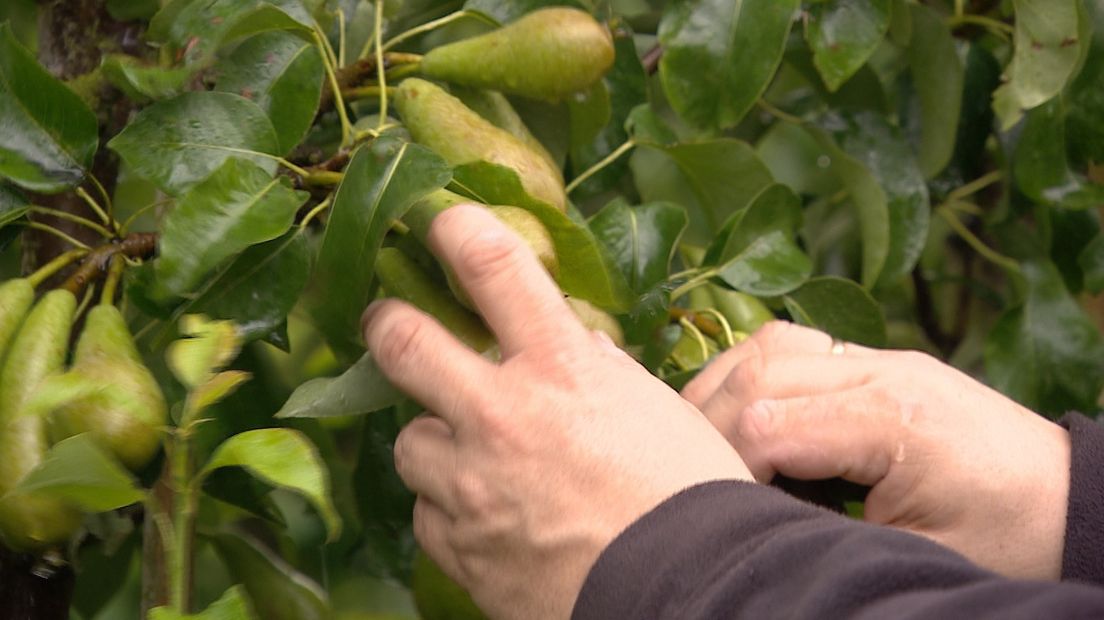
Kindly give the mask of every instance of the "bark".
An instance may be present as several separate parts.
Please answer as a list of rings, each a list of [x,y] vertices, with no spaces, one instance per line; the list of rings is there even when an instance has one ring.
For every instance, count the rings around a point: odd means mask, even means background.
[[[140,39],[145,24],[116,22],[107,14],[104,0],[44,0],[39,2],[39,60],[54,76],[66,81],[83,76],[100,122],[101,143],[124,126],[132,107],[118,92],[93,76],[103,53],[114,51],[142,54]],[[68,620],[74,584],[74,573],[57,550],[46,558],[12,552],[0,545],[0,618],[15,620]],[[25,273],[31,271],[71,248],[55,236],[28,229],[23,236],[23,265]],[[54,195],[33,195],[32,200],[37,204],[95,219],[91,210],[73,191]],[[119,162],[106,149],[101,148],[95,160],[92,172],[111,193],[114,187]],[[95,233],[66,221],[35,216],[35,220],[51,225],[93,246],[103,243]],[[69,274],[62,272],[44,286],[56,285]],[[92,196],[100,196],[94,185],[86,183],[85,188]]]

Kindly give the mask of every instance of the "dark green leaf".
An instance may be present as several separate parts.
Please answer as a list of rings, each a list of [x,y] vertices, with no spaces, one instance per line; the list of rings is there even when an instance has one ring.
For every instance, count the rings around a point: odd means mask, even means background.
[[[1066,99],[1066,119],[1070,156],[1074,164],[1079,166],[1091,161],[1104,162],[1104,4],[1089,1],[1085,3],[1087,10],[1087,31],[1092,33],[1092,40],[1083,68],[1067,90]]]
[[[800,288],[784,297],[784,302],[789,313],[796,322],[822,330],[841,340],[877,347],[884,346],[886,339],[886,325],[881,309],[872,297],[859,285],[849,280],[833,277],[818,277],[809,280]]]
[[[523,208],[531,212],[541,221],[552,237],[560,267],[557,280],[562,290],[569,295],[587,300],[609,311],[623,312],[632,304],[632,295],[627,282],[585,224],[576,221],[556,208],[533,198],[527,194],[514,170],[487,162],[476,162],[457,167],[454,171],[454,184],[458,190],[486,204],[510,205]]]
[[[1076,174],[1071,170],[1067,160],[1063,100],[1059,97],[1028,112],[1027,119],[1014,153],[1013,164],[1014,177],[1021,190],[1030,198],[1040,203],[1068,208],[1086,208],[1096,206],[1104,201],[1104,186],[1088,182],[1082,175]]]
[[[1001,67],[992,53],[981,43],[970,43],[964,56],[965,68],[960,117],[955,142],[955,148],[951,163],[931,185],[935,194],[944,194],[981,176],[987,171],[986,144],[992,132],[994,115],[991,104],[992,93],[1000,86]]]
[[[135,481],[123,467],[96,444],[91,434],[81,434],[58,442],[47,453],[41,463],[24,477],[10,493],[16,495],[23,493],[36,493],[58,498],[76,505],[89,512],[105,512],[144,500],[145,492],[135,486]]]
[[[194,72],[187,68],[165,68],[154,65],[147,65],[136,58],[121,54],[111,54],[104,56],[101,67],[104,77],[133,100],[140,101],[165,99],[179,94],[184,88],[185,84]]]
[[[310,271],[310,253],[306,237],[296,228],[281,237],[249,248],[233,261],[227,269],[209,283],[200,297],[187,307],[187,312],[199,312],[215,318],[233,320],[243,341],[263,339],[282,326],[306,286]]]
[[[350,360],[358,357],[364,348],[360,343],[359,318],[368,303],[375,257],[393,222],[402,217],[415,201],[446,184],[450,177],[446,163],[438,156],[422,146],[402,142],[394,137],[382,137],[357,150],[346,168],[344,179],[335,195],[314,273],[309,309],[317,325],[330,345],[339,356]]]
[[[25,189],[45,193],[56,193],[77,185],[84,177],[98,146],[98,125],[95,115],[78,96],[39,65],[32,54],[17,41],[8,23],[0,24],[0,135],[0,179],[6,178]]]
[[[1014,56],[1005,73],[1006,83],[994,93],[993,105],[1004,131],[1010,128],[1022,117],[1023,111],[1034,108],[1050,100],[1066,86],[1081,57],[1083,42],[1079,36],[1082,15],[1081,0],[1013,0],[1015,12]]]
[[[1054,416],[1073,410],[1089,411],[1096,408],[1096,400],[1104,386],[1104,339],[1095,325],[1084,313],[1064,286],[1061,276],[1050,262],[1025,261],[1020,264],[1027,287],[1024,303],[1004,314],[989,334],[985,351],[986,372],[994,387],[1034,410]]]
[[[585,5],[577,0],[467,0],[462,7],[467,10],[477,11],[492,18],[502,24],[508,23],[532,11],[548,6],[562,5],[585,9]]]
[[[24,196],[16,189],[2,184],[0,184],[0,227],[3,227],[23,217],[30,210],[30,204]]]
[[[166,607],[156,607],[149,612],[149,620],[252,620],[256,617],[244,592],[244,588],[238,584],[227,590],[225,594],[203,611],[197,614],[181,614]]]
[[[808,11],[808,21],[805,33],[806,39],[814,54],[814,63],[829,90],[834,92],[863,66],[880,44],[889,27],[891,10],[890,0],[829,0],[810,4]]]
[[[272,489],[249,474],[246,470],[236,467],[227,467],[208,472],[203,481],[203,492],[213,498],[240,508],[251,514],[280,527],[286,527],[286,521],[270,497]]]
[[[372,489],[372,493],[358,492],[356,498],[363,529],[363,539],[368,565],[367,569],[373,575],[395,579],[405,582],[409,579],[410,564],[416,545],[413,535],[411,515],[415,501],[415,495],[408,490],[396,472],[394,461],[394,441],[409,417],[396,409],[363,418],[363,428],[352,483],[355,489]]]
[[[912,36],[907,49],[912,78],[920,104],[921,128],[918,157],[921,171],[930,179],[945,167],[953,156],[964,89],[964,68],[955,47],[955,42],[941,15],[932,9],[921,5],[910,5],[906,10],[911,9]]]
[[[701,242],[711,239],[713,234],[731,215],[750,203],[751,199],[773,181],[770,172],[758,157],[753,148],[743,141],[727,138],[684,143],[661,147],[658,154],[652,145],[639,149],[631,162],[637,184],[643,199],[649,202],[673,202],[687,207],[690,215],[692,241]]]
[[[1079,257],[1079,264],[1083,272],[1084,288],[1091,293],[1098,294],[1104,291],[1104,234],[1100,234],[1083,249]]]
[[[656,337],[657,331],[669,323],[669,311],[671,304],[670,295],[676,285],[668,280],[658,284],[639,298],[627,314],[623,317],[622,326],[625,332],[626,340],[630,345],[648,345]],[[656,361],[656,366],[663,361],[664,356]]]
[[[249,595],[258,616],[267,620],[320,620],[331,618],[326,592],[315,582],[273,552],[254,540],[230,533],[221,533],[208,537],[234,581],[241,584]]]
[[[880,115],[870,112],[861,112],[853,114],[830,113],[821,118],[813,134],[832,157],[832,166],[843,182],[857,208],[863,239],[862,283],[868,288],[879,281],[890,282],[911,271],[921,252],[927,238],[930,210],[928,190],[912,150],[897,130]]]
[[[238,46],[231,55],[219,63],[216,89],[238,94],[257,103],[268,115],[276,132],[280,154],[289,153],[303,139],[314,120],[319,108],[324,73],[321,55],[315,46],[287,32],[268,32],[253,37]]]
[[[589,228],[617,264],[633,291],[641,295],[667,277],[672,257],[688,221],[685,209],[677,205],[669,203],[652,203],[631,207],[621,201],[614,201],[589,219]]]
[[[629,138],[625,125],[633,109],[647,101],[646,77],[635,47],[632,33],[624,23],[614,29],[615,63],[604,79],[611,107],[610,120],[589,144],[573,146],[571,153],[572,169],[577,176],[609,155]],[[588,179],[575,190],[575,196],[589,196],[609,188],[628,172],[628,157],[622,157]]]
[[[392,406],[404,399],[403,394],[393,387],[368,353],[364,353],[359,360],[338,377],[313,379],[299,386],[276,414],[277,418],[307,417],[314,418],[367,414]]]
[[[735,126],[759,98],[771,81],[779,64],[794,15],[799,3],[795,0],[754,1],[742,0],[685,0],[668,4],[659,27],[659,37],[664,49],[659,68],[661,83],[671,105],[680,116],[697,127],[716,130]]]
[[[110,15],[117,21],[128,21],[140,19],[150,19],[160,8],[159,0],[106,0],[106,7]]]
[[[228,160],[208,178],[191,189],[164,220],[159,245],[159,255],[154,264],[154,281],[150,294],[157,300],[167,300],[194,291],[204,277],[224,261],[253,245],[280,237],[291,225],[296,211],[306,200],[308,194],[290,189],[282,179],[274,179],[265,171],[246,160],[233,158]]]
[[[806,131],[801,126],[789,123],[775,123],[764,133],[755,146],[757,154],[777,181],[788,186],[799,194],[808,194],[820,196],[831,196],[840,189],[840,181],[830,170],[831,159],[820,144]]]
[[[599,132],[610,123],[611,115],[611,107],[610,94],[604,82],[599,81],[586,90],[569,97],[566,101],[570,116],[570,150],[587,145],[596,138]]]
[[[330,539],[336,539],[341,529],[341,522],[331,499],[327,466],[320,458],[313,444],[299,431],[286,428],[268,428],[248,431],[230,437],[217,448],[199,475],[201,479],[206,473],[222,467],[233,466],[243,467],[260,480],[302,495],[316,508],[325,523]]]
[[[73,563],[77,573],[77,577],[73,592],[72,607],[84,618],[96,618],[98,613],[123,587],[131,573],[132,561],[140,548],[141,532],[132,527],[131,532],[117,548],[105,542],[81,545],[78,555]]]
[[[716,267],[722,280],[735,289],[757,296],[777,296],[793,290],[802,284],[811,274],[812,262],[796,244],[795,238],[802,216],[800,199],[787,186],[776,184],[765,188],[747,207],[733,215],[718,234],[703,261],[704,266]]]
[[[189,65],[209,63],[222,43],[261,33],[277,30],[290,30],[308,34],[312,32],[313,19],[299,0],[171,0],[151,19],[146,36],[153,41],[167,44],[177,60]]]
[[[193,92],[155,104],[145,109],[120,133],[109,144],[127,163],[136,175],[149,180],[171,195],[178,196],[216,170],[228,159],[234,157],[249,159],[270,174],[277,170],[273,157],[280,149],[271,122],[255,103],[236,95],[217,92]]]

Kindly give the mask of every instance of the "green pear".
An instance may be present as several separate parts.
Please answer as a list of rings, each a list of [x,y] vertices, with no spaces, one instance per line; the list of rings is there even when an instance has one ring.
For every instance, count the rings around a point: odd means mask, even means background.
[[[459,87],[450,90],[456,96],[467,106],[491,123],[513,135],[547,160],[558,169],[559,165],[543,144],[532,134],[528,127],[506,97],[497,91]]]
[[[7,350],[7,346],[15,335],[32,305],[34,298],[34,287],[26,278],[16,278],[7,281],[0,285],[0,361],[2,361]]]
[[[91,433],[100,445],[112,453],[131,470],[139,470],[148,463],[159,450],[161,443],[161,429],[167,422],[167,404],[156,380],[142,361],[124,318],[116,306],[105,304],[94,308],[88,313],[83,331],[77,344],[73,366],[68,372],[50,379],[43,387],[50,388],[35,405],[53,411],[51,418],[51,436],[56,441],[81,433]]]
[[[500,205],[486,206],[495,216],[521,237],[537,257],[550,275],[555,279],[558,275],[559,265],[552,236],[537,217],[527,210],[519,207]],[[424,244],[433,218],[443,210],[460,203],[481,204],[449,191],[442,189],[431,193],[416,203],[403,219],[413,234]],[[474,305],[464,289],[460,286],[451,268],[447,265],[442,265],[450,288],[458,301],[469,309],[474,309]]]
[[[415,605],[422,620],[485,620],[486,616],[479,610],[468,593],[444,573],[420,548],[415,555],[412,569],[411,588]]]
[[[466,106],[458,99],[432,83],[417,78],[409,78],[401,83],[397,89],[395,104],[408,130],[415,141],[433,150],[451,165],[456,166],[473,162],[484,161],[510,168],[516,172],[526,192],[534,198],[552,205],[563,211],[567,202],[561,171],[544,156],[538,153],[509,132],[496,126]]]
[[[447,329],[463,342],[475,350],[482,352],[494,346],[495,340],[480,318],[462,306],[419,265],[401,251],[392,247],[385,247],[379,251],[374,269],[385,294],[406,301],[435,318]]]
[[[625,344],[624,334],[620,324],[614,317],[585,300],[568,296],[565,300],[587,330],[604,332],[618,347],[623,348]]]
[[[610,32],[587,12],[565,7],[549,7],[532,12],[498,30],[435,48],[425,55],[421,63],[421,71],[426,76],[462,85],[484,88],[554,102],[585,89],[599,80],[613,64],[615,53]]]
[[[40,464],[48,448],[47,433],[42,417],[28,413],[28,403],[40,388],[45,379],[61,369],[68,351],[69,332],[77,304],[75,295],[60,288],[43,295],[27,315],[11,343],[9,352],[0,369],[0,538],[10,548],[18,551],[35,552],[63,542],[79,527],[82,520],[81,512],[66,502],[33,493],[10,493],[26,475]]]

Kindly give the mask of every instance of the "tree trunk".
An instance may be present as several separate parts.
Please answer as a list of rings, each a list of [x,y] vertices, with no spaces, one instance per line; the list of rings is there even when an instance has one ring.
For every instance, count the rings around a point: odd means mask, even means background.
[[[57,78],[68,81],[92,74],[93,78],[85,81],[100,123],[101,137],[113,135],[124,125],[131,111],[131,105],[117,91],[93,76],[104,52],[119,51],[138,55],[146,52],[140,41],[144,26],[141,22],[123,23],[114,21],[106,11],[105,0],[44,0],[39,2],[38,37],[40,62]],[[45,557],[16,553],[0,545],[0,618],[7,620],[68,620],[75,575],[58,550]],[[23,233],[23,269],[28,273],[69,249],[65,242],[52,235],[29,229]],[[32,195],[30,199],[36,204],[95,219],[91,209],[73,191],[54,195]],[[117,159],[102,147],[95,159],[92,173],[110,193],[113,189],[118,169]],[[36,220],[50,225],[92,245],[99,245],[102,241],[89,230],[65,220],[35,216]],[[83,187],[93,196],[99,196],[99,189],[87,181]],[[67,275],[62,272],[44,286],[54,285]]]

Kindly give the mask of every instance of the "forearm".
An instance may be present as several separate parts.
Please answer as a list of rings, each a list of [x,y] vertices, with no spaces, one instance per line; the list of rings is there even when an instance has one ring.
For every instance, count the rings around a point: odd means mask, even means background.
[[[952,551],[917,536],[853,521],[799,502],[774,489],[738,482],[717,482],[695,487],[677,495],[632,525],[603,553],[589,575],[574,609],[574,618],[787,618],[1034,617],[1104,616],[1104,590],[1073,584],[1011,581],[979,568]]]

